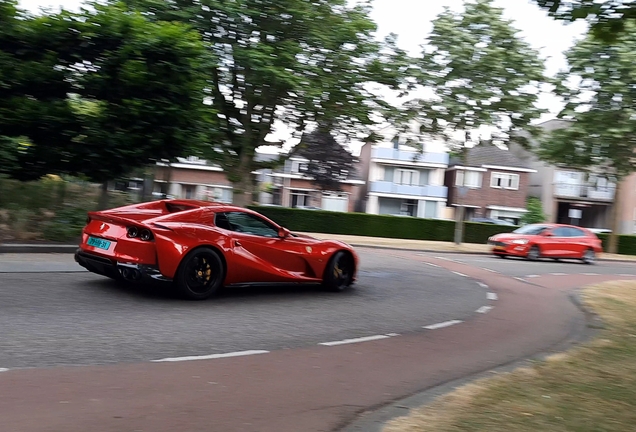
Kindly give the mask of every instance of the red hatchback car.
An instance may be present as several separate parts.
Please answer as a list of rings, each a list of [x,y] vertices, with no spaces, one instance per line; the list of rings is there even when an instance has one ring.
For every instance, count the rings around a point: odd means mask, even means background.
[[[489,238],[488,244],[492,246],[493,254],[502,258],[509,256],[525,257],[531,260],[536,260],[540,258],[567,259],[579,259],[588,264],[594,263],[598,254],[602,252],[601,240],[592,232],[584,228],[569,225],[557,224],[531,224],[519,228],[511,233],[500,233]]]

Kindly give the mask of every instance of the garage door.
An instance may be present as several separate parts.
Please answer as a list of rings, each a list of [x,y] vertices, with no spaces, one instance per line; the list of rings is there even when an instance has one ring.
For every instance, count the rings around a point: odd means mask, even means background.
[[[342,196],[324,195],[322,198],[322,210],[332,211],[347,212],[348,210],[348,196]]]

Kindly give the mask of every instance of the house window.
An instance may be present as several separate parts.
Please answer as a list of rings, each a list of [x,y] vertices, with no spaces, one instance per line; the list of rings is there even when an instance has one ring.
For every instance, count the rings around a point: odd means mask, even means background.
[[[301,206],[309,206],[309,194],[307,191],[295,190],[291,190],[291,207],[295,208]]]
[[[480,188],[482,183],[482,173],[478,171],[472,171],[456,170],[456,186],[462,186],[472,188]]]
[[[417,185],[417,170],[396,169],[395,172],[394,182],[398,184],[405,185]]]
[[[400,211],[400,215],[411,216],[415,216],[417,211],[417,204],[418,204],[416,200],[403,200],[401,204]]]
[[[419,173],[419,185],[421,186],[425,186],[429,184],[430,170],[421,170]]]
[[[185,199],[192,199],[195,197],[196,191],[196,186],[192,185],[183,185],[184,195],[185,195]]]
[[[511,174],[505,173],[493,172],[491,178],[491,188],[498,188],[518,190],[519,188],[519,174]]]

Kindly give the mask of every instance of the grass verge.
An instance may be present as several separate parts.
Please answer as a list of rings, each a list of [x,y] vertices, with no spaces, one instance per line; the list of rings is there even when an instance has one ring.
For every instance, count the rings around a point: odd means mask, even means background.
[[[383,432],[464,431],[514,432],[557,431],[621,431],[635,430],[636,419],[636,282],[616,281],[588,287],[583,293],[583,301],[602,318],[605,327],[594,340],[562,354],[558,354],[528,367],[466,385],[427,406],[411,412],[409,416],[395,419],[386,426]]]

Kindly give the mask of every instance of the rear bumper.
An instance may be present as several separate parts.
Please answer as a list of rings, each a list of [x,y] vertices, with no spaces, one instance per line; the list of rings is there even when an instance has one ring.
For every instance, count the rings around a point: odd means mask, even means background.
[[[164,277],[156,266],[140,264],[120,262],[84,251],[79,247],[75,253],[75,261],[81,266],[92,272],[112,278],[121,278],[130,281],[144,282],[155,281],[170,281],[171,279]]]

